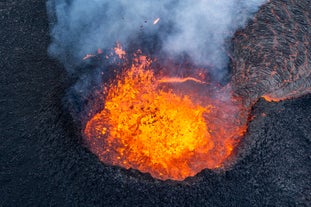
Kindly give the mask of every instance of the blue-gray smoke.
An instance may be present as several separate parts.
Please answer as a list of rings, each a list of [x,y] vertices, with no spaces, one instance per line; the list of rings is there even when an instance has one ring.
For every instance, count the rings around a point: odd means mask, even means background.
[[[140,0],[48,0],[47,5],[48,12],[51,20],[51,30],[52,42],[49,48],[49,54],[63,62],[68,70],[74,73],[74,68],[81,63],[83,57],[88,53],[94,53],[99,48],[112,48],[116,41],[126,46],[128,38],[132,38],[140,32],[143,26],[144,33],[158,35],[162,45],[159,52],[164,52],[173,58],[182,54],[187,54],[192,60],[196,64],[213,66],[215,73],[219,73],[220,78],[228,63],[228,58],[226,52],[226,40],[230,39],[236,30],[244,26],[246,23],[266,0],[170,0],[162,1]],[[153,21],[160,17],[160,21],[154,25]]]

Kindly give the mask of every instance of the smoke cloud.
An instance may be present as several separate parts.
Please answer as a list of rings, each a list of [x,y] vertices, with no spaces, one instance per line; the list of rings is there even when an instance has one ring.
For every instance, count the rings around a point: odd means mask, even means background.
[[[144,34],[156,35],[161,43],[161,47],[160,52],[170,55],[173,58],[184,54],[190,57],[195,64],[212,66],[214,73],[222,74],[228,64],[228,58],[226,54],[226,41],[231,38],[236,30],[244,26],[246,23],[266,0],[200,0],[196,1],[190,0],[177,0],[157,1],[135,0],[131,1],[125,0],[114,1],[110,0],[48,0],[47,4],[47,8],[51,21],[51,30],[52,42],[49,48],[49,54],[64,63],[69,72],[74,72],[74,68],[82,62],[82,58],[88,53],[95,53],[97,48],[106,49],[111,48],[117,41],[126,47],[129,38],[137,36],[143,30]],[[153,21],[160,17],[160,21],[155,25]]]

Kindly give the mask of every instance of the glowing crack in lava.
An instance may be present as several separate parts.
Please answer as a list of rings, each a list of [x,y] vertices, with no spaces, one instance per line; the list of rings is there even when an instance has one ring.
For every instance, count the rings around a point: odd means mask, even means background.
[[[151,67],[151,61],[141,54],[134,63],[128,68],[102,93],[105,98],[104,108],[87,122],[84,131],[87,142],[92,152],[96,154],[102,162],[127,168],[131,168],[150,173],[154,178],[164,179],[182,180],[189,176],[193,176],[205,168],[213,169],[220,167],[225,160],[231,155],[233,149],[246,129],[246,115],[241,113],[241,105],[236,101],[227,98],[214,100],[207,97],[202,97],[197,101],[197,94],[182,94],[164,85],[171,82],[181,84],[191,81],[196,85],[204,83],[193,78],[173,78],[157,77]]]

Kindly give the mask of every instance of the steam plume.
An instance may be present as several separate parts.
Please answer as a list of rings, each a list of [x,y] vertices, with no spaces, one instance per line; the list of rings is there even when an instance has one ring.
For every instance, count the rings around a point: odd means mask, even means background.
[[[266,0],[200,0],[196,1],[190,0],[177,0],[157,1],[135,0],[131,1],[125,0],[114,1],[110,0],[48,0],[47,4],[47,8],[52,24],[51,30],[52,42],[49,48],[49,54],[58,59],[64,63],[69,72],[74,72],[74,68],[81,63],[83,56],[88,53],[93,53],[99,48],[103,49],[112,47],[117,40],[126,46],[128,38],[135,37],[141,30],[143,26],[144,33],[158,36],[161,42],[161,47],[160,52],[164,52],[173,57],[183,54],[188,55],[194,63],[202,65],[210,65],[216,74],[221,77],[228,63],[228,58],[226,54],[226,47],[225,43],[234,33],[239,28],[244,26],[248,20]],[[153,24],[153,20],[160,18],[160,20],[157,24]]]

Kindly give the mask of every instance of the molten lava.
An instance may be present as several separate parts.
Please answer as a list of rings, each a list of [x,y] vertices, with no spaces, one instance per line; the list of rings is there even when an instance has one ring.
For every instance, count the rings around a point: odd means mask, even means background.
[[[164,179],[182,180],[189,176],[193,176],[205,168],[215,169],[222,166],[223,162],[231,155],[233,149],[246,129],[246,115],[242,113],[240,102],[231,97],[223,97],[230,94],[222,91],[222,98],[213,98],[203,97],[194,91],[190,94],[183,94],[168,85],[173,84],[184,84],[191,82],[201,87],[204,82],[191,78],[179,78],[157,77],[151,67],[151,61],[144,56],[138,56],[132,65],[123,71],[114,82],[110,84],[107,91],[101,92],[105,99],[104,108],[87,122],[84,131],[87,142],[91,149],[99,158],[102,162],[127,168],[131,168],[150,173],[154,178]]]

